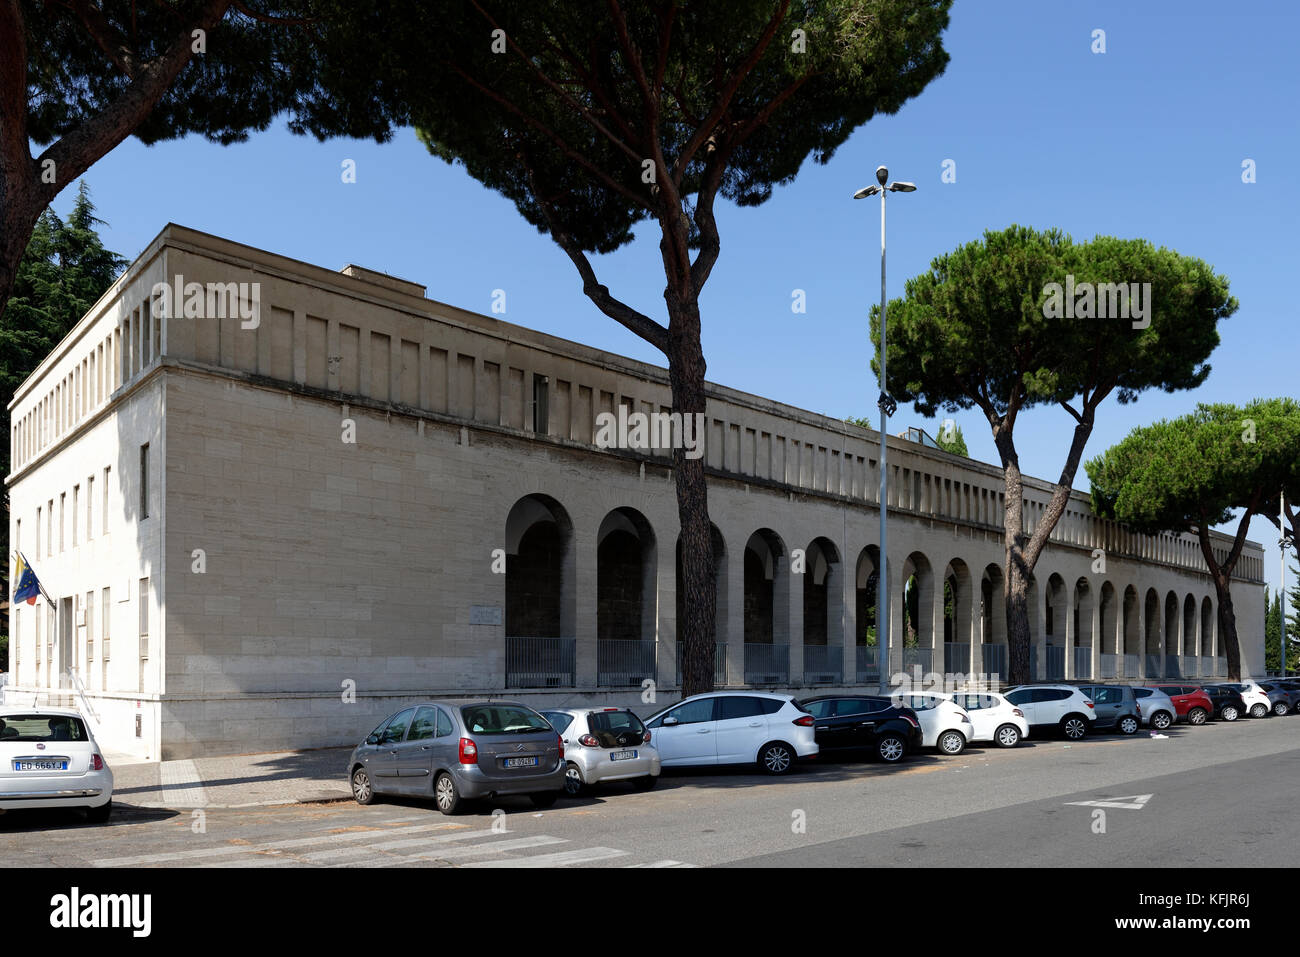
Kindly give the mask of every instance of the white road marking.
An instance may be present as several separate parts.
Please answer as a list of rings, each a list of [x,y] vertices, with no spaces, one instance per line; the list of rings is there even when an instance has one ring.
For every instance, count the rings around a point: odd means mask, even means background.
[[[1106,808],[1129,809],[1142,810],[1154,794],[1146,794],[1112,798],[1104,800],[1069,802],[1064,802],[1068,806],[1085,806]]]
[[[605,860],[617,857],[626,856],[628,852],[606,847],[587,848],[520,858],[512,858],[503,860],[477,861],[467,863],[463,866],[470,868],[518,867],[523,868],[561,867],[590,861]]]
[[[653,862],[627,865],[625,866],[629,868],[694,868],[697,866],[686,863],[670,859],[666,859]]]

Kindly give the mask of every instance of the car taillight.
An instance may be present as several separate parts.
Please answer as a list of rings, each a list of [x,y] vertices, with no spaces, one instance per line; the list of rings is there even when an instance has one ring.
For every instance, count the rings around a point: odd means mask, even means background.
[[[643,739],[643,744],[650,744],[652,736],[652,732],[648,729],[644,732]]]
[[[1090,708],[1094,708],[1095,710],[1095,703],[1090,700],[1086,702],[1086,706]]]
[[[590,734],[584,734],[579,739],[579,743],[584,746],[594,748],[599,747],[599,743],[596,737]]]
[[[919,730],[920,726],[917,720],[907,715],[900,716],[906,721],[914,728]]]
[[[559,760],[563,761],[565,756],[564,743],[562,735],[557,734],[557,743],[559,755],[558,754]]]
[[[1142,712],[1141,709],[1140,703],[1139,702],[1136,706],[1136,710],[1138,715],[1140,716]]]
[[[1024,714],[1022,710],[1018,708],[1013,708],[1013,715],[1017,717],[1023,718]]]
[[[461,764],[477,764],[477,745],[470,739],[463,737],[459,739],[459,759]]]
[[[91,771],[102,771],[104,768],[104,763],[100,754],[94,753],[91,757]]]
[[[814,725],[815,720],[812,715],[802,715],[804,716],[794,719],[792,723],[798,726],[805,727],[810,727]]]

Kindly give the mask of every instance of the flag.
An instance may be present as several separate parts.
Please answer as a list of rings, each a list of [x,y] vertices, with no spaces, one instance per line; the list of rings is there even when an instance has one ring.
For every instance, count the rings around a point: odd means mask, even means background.
[[[34,605],[38,596],[44,596],[49,604],[53,606],[53,601],[49,598],[31,566],[27,562],[21,552],[16,552],[16,565],[15,570],[18,583],[14,595],[14,603],[25,601],[30,605]]]

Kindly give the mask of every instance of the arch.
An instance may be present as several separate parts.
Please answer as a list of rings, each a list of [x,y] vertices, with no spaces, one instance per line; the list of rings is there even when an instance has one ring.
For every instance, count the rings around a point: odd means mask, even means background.
[[[1099,593],[1100,607],[1100,654],[1116,655],[1122,653],[1119,643],[1120,638],[1119,619],[1120,606],[1115,587],[1110,581],[1104,581]]]
[[[1081,576],[1076,581],[1070,603],[1073,620],[1073,635],[1072,650],[1066,653],[1072,656],[1072,677],[1088,679],[1092,677],[1093,661],[1093,650],[1098,639],[1093,630],[1094,608],[1096,597],[1087,576]]]
[[[1148,588],[1144,600],[1144,618],[1143,638],[1144,670],[1142,674],[1148,678],[1161,676],[1163,671],[1161,657],[1164,647],[1161,604],[1159,593],[1153,588]]]
[[[597,535],[597,641],[640,641],[655,636],[654,613],[655,609],[656,541],[652,528],[643,514],[629,506],[610,510],[601,522]]]
[[[506,557],[505,580],[505,633],[507,637],[535,637],[546,638],[573,637],[576,631],[574,571],[573,525],[568,513],[554,498],[541,494],[530,494],[518,500],[507,515],[505,526]]]
[[[927,672],[932,666],[932,655],[935,643],[934,598],[936,583],[933,569],[929,560],[923,553],[916,551],[907,556],[902,569],[902,592],[893,599],[901,602],[903,630],[901,643],[904,653],[903,665],[905,670],[919,663]]]
[[[1182,677],[1182,664],[1181,655],[1185,654],[1182,644],[1182,631],[1179,620],[1180,604],[1177,594],[1171,590],[1166,594],[1164,602],[1164,620],[1163,633],[1165,653],[1165,677]]]
[[[1129,655],[1140,655],[1141,649],[1140,614],[1141,609],[1137,590],[1133,585],[1129,585],[1124,589],[1122,606],[1123,624],[1122,629],[1123,641],[1122,654]]]
[[[811,542],[805,551],[804,571],[802,576],[804,644],[817,646],[840,645],[843,623],[841,563],[838,551],[830,539],[819,537]]]
[[[1067,627],[1068,591],[1065,581],[1061,575],[1054,572],[1047,578],[1046,593],[1045,634],[1046,641],[1050,644],[1062,646],[1066,645]]]
[[[1217,635],[1215,625],[1215,615],[1213,601],[1206,595],[1202,600],[1200,617],[1201,653],[1203,657],[1217,658]]]
[[[984,674],[998,675],[1004,678],[1009,674],[1009,661],[1007,641],[1006,606],[1004,591],[1004,576],[1001,566],[991,562],[982,570],[980,585],[980,640]]]
[[[1189,656],[1197,656],[1201,655],[1197,616],[1197,606],[1194,596],[1190,593],[1184,598],[1182,627],[1183,637],[1183,654]]]
[[[946,565],[943,575],[943,617],[944,673],[965,673],[971,670],[971,645],[973,633],[973,588],[971,570],[961,558],[953,558]]]
[[[788,569],[785,562],[786,548],[779,535],[767,527],[752,533],[745,545],[744,562],[744,640],[746,644],[784,644],[788,642]]]

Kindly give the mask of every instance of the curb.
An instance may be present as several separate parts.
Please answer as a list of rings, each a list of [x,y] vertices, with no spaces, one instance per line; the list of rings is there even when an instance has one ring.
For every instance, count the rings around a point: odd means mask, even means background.
[[[141,801],[121,804],[123,808],[182,810],[240,809],[323,803],[333,803],[351,800],[353,796],[347,792],[328,791],[294,798],[284,798],[234,804],[212,803],[205,803],[201,805],[180,805],[157,801]]]

